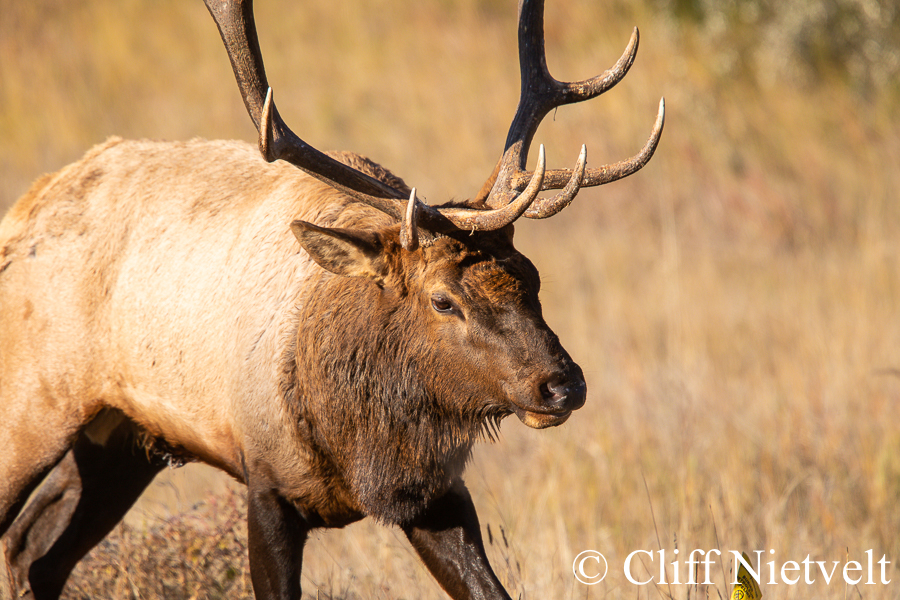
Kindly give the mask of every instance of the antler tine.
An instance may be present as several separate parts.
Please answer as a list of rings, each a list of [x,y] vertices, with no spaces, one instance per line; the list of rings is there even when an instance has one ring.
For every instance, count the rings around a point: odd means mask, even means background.
[[[523,215],[528,218],[539,219],[550,217],[569,205],[581,188],[597,186],[615,181],[633,174],[647,164],[654,154],[659,142],[665,122],[665,102],[663,97],[660,101],[657,118],[650,136],[642,149],[633,157],[611,164],[584,170],[584,161],[587,147],[582,146],[582,153],[574,170],[563,169],[547,171],[544,178],[543,190],[559,189],[565,187],[561,193],[549,198],[539,198]],[[519,189],[526,185],[524,182],[530,181],[531,172],[523,171],[512,177],[511,185],[512,189]]]
[[[546,164],[544,148],[542,144],[539,149],[538,160],[536,168],[533,172],[528,186],[511,202],[502,207],[491,210],[485,210],[462,208],[450,208],[442,210],[442,215],[451,220],[457,228],[473,232],[478,230],[487,231],[496,230],[512,223],[522,215],[531,207],[542,187]]]
[[[408,251],[415,251],[419,246],[419,234],[417,224],[418,209],[421,204],[418,200],[416,194],[416,188],[412,188],[406,210],[401,225],[400,234],[401,246]]]
[[[559,106],[591,99],[609,90],[624,77],[634,62],[639,43],[639,33],[636,27],[624,52],[615,65],[600,75],[579,82],[561,82],[554,79],[547,69],[544,45],[543,14],[543,0],[520,0],[519,13],[519,48],[521,79],[520,101],[508,134],[505,151],[493,173],[477,197],[491,207],[501,206],[511,201],[533,174],[524,170],[528,150],[539,125],[549,111]],[[552,198],[539,199],[524,215],[531,218],[543,218],[557,212],[570,203],[581,187],[598,185],[627,176],[641,168],[651,157],[658,143],[664,119],[663,103],[651,138],[639,154],[629,160],[587,170],[582,177],[579,173],[585,168],[580,159],[575,170],[564,169],[547,171],[542,190],[566,188],[563,192]]]

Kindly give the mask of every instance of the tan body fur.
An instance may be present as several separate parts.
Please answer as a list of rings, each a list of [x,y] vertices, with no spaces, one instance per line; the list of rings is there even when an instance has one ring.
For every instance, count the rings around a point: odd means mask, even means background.
[[[241,143],[197,141],[181,144],[111,140],[88,153],[84,160],[40,180],[4,219],[0,235],[0,384],[4,387],[0,415],[4,435],[0,435],[0,498],[35,465],[51,465],[79,430],[104,407],[118,408],[150,435],[243,479],[242,456],[264,454],[297,470],[283,475],[285,488],[302,486],[304,455],[289,439],[295,426],[277,398],[284,360],[285,342],[296,334],[296,309],[308,280],[323,272],[300,249],[287,224],[298,218],[333,226],[346,200],[331,188],[284,163],[266,164],[253,147]],[[386,220],[378,212],[357,206],[356,219]],[[271,447],[247,448],[263,439]]]

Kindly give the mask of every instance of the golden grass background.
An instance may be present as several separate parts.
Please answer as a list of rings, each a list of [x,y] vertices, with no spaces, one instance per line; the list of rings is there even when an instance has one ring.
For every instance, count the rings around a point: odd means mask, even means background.
[[[467,475],[484,528],[492,527],[491,562],[514,598],[715,598],[728,595],[724,572],[713,571],[714,587],[631,585],[620,571],[626,554],[637,549],[775,550],[774,560],[861,560],[868,549],[891,560],[888,585],[762,585],[766,598],[897,598],[900,594],[900,275],[900,113],[895,51],[878,38],[849,66],[825,59],[804,65],[741,15],[721,24],[686,18],[676,8],[701,2],[548,0],[546,31],[549,69],[559,79],[579,79],[599,73],[618,58],[635,24],[643,34],[637,62],[623,82],[600,99],[550,114],[535,140],[546,145],[550,167],[571,167],[583,142],[588,144],[589,164],[614,161],[638,151],[649,132],[660,95],[667,97],[667,124],[659,150],[645,170],[627,180],[585,192],[557,218],[517,225],[517,244],[542,272],[545,316],[588,376],[589,403],[560,429],[537,432],[507,420],[499,443],[479,446]],[[298,133],[319,148],[357,150],[392,168],[434,203],[475,193],[500,153],[519,92],[513,0],[256,1],[261,43],[280,112]],[[0,213],[40,174],[60,168],[109,135],[173,139],[193,137],[255,139],[214,25],[200,0],[93,0],[81,2],[0,0]],[[319,532],[308,543],[304,565],[304,593],[335,598],[443,598],[399,532],[363,522],[341,531]],[[163,476],[128,519],[137,529],[230,484],[193,465]],[[571,560],[584,549],[600,550],[610,563],[610,573],[601,585],[584,587],[572,577]],[[213,597],[200,562],[195,555],[180,567],[186,597]],[[162,574],[128,572],[128,554],[110,558],[122,562],[120,596],[138,596],[135,582]],[[878,2],[888,31],[899,30],[896,11]],[[815,5],[798,0],[790,5],[801,16]],[[78,576],[100,578],[104,568]]]

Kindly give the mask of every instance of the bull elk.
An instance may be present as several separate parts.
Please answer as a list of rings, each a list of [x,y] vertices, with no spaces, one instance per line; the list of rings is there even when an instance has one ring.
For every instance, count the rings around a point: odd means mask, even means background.
[[[601,185],[632,174],[651,158],[663,129],[663,103],[649,140],[637,156],[611,165],[587,169],[584,148],[573,169],[546,170],[542,147],[534,171],[525,169],[529,148],[542,117],[558,106],[594,98],[618,83],[632,65],[638,45],[637,29],[617,64],[596,78],[568,83],[552,79],[545,65],[542,0],[522,0],[519,9],[520,99],[499,164],[474,200],[434,207],[423,204],[402,180],[366,158],[350,153],[321,153],[296,136],[280,117],[267,84],[250,0],[205,0],[227,49],[246,108],[259,132],[259,149],[229,141],[171,143],[110,139],[59,172],[40,178],[0,222],[0,525],[6,566],[15,597],[57,598],[74,564],[109,532],[166,463],[198,460],[217,467],[248,486],[249,561],[256,598],[299,598],[302,549],[311,529],[343,526],[368,516],[400,527],[440,585],[453,598],[509,598],[486,560],[476,512],[461,476],[474,443],[511,413],[533,429],[560,425],[586,401],[584,376],[542,318],[537,269],[512,246],[515,219],[549,217],[568,205],[582,187]],[[541,190],[560,190],[555,196],[539,197]]]

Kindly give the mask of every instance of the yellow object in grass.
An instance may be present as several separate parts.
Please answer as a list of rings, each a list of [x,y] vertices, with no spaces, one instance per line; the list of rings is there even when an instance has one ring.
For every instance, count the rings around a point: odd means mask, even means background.
[[[734,587],[731,595],[730,600],[761,600],[762,594],[758,583],[749,573],[742,563],[740,563],[737,578],[737,582]],[[742,553],[744,561],[749,564],[750,560],[746,553]]]

